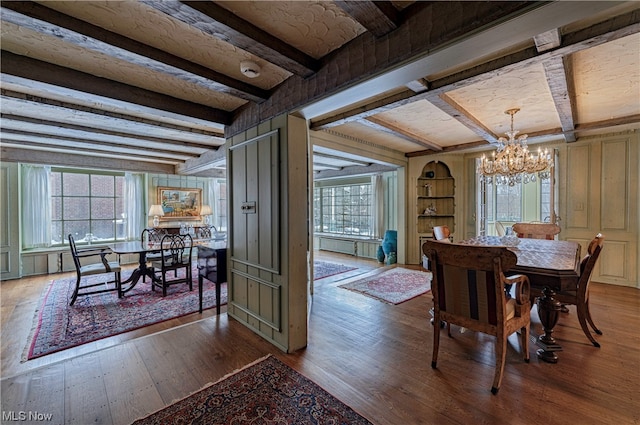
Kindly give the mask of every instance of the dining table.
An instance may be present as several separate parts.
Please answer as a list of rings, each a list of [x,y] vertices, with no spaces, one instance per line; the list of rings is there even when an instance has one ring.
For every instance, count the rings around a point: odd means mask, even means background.
[[[156,276],[153,267],[147,267],[147,254],[152,253],[158,253],[162,251],[161,245],[158,243],[150,243],[139,240],[135,241],[119,242],[108,245],[112,252],[120,255],[131,254],[137,254],[139,261],[138,266],[133,271],[130,277],[121,283],[121,285],[128,285],[126,288],[122,289],[122,293],[126,293],[135,287],[141,277],[148,277],[154,282],[159,283],[159,280]]]
[[[576,289],[580,274],[580,258],[581,246],[577,242],[569,241],[526,238],[519,238],[515,236],[478,236],[459,242],[462,244],[484,246],[504,246],[517,255],[517,265],[508,271],[526,275],[529,279],[531,288],[532,299],[536,299],[536,303],[544,334],[537,337],[535,342],[540,348],[537,352],[538,357],[545,362],[557,363],[558,359],[556,352],[563,350],[553,336],[553,329],[557,323],[562,306],[554,297],[557,291]]]

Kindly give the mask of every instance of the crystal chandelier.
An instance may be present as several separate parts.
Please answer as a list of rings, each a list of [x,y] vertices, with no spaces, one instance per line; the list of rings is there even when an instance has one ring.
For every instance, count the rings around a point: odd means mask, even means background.
[[[547,149],[542,152],[539,148],[536,156],[529,152],[527,144],[527,135],[523,134],[516,138],[518,131],[514,131],[513,124],[514,116],[520,109],[515,108],[504,111],[511,116],[511,130],[505,133],[509,138],[499,137],[499,145],[492,159],[488,159],[483,155],[477,169],[481,181],[491,184],[494,180],[498,184],[507,184],[512,187],[517,183],[536,182],[536,177],[547,180],[550,176],[550,170],[552,163],[551,156]]]

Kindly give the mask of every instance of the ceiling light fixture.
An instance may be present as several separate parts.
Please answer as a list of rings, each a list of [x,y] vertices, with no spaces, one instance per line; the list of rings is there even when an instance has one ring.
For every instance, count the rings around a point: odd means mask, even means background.
[[[259,76],[260,74],[260,66],[255,63],[251,61],[242,61],[240,65],[240,67],[242,74],[249,78],[255,78]]]
[[[516,108],[504,111],[511,116],[511,130],[506,133],[508,139],[502,137],[498,138],[499,145],[490,161],[483,155],[476,171],[484,183],[492,183],[494,179],[497,184],[507,184],[512,187],[517,183],[527,183],[536,181],[536,176],[541,179],[548,179],[550,175],[550,169],[552,165],[551,156],[546,148],[543,152],[540,148],[536,157],[530,153],[527,144],[527,135],[523,134],[516,139],[518,131],[514,131],[513,124],[514,116],[520,109]]]

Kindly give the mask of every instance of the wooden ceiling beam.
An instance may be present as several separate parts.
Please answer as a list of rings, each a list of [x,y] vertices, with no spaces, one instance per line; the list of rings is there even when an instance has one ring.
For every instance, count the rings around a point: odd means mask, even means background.
[[[261,102],[270,97],[270,92],[231,77],[196,63],[184,59],[167,52],[64,14],[40,4],[29,1],[2,2],[2,20],[30,29],[41,34],[63,37],[65,41],[86,49],[99,51],[145,68],[169,74],[173,76],[202,86],[209,90],[213,90],[250,101]],[[59,28],[68,30],[64,34]]]
[[[142,144],[120,143],[114,139],[110,142],[101,140],[79,137],[74,137],[41,131],[28,131],[3,127],[0,132],[3,141],[13,139],[11,140],[30,141],[41,143],[49,143],[56,146],[74,146],[78,147],[82,146],[89,147],[93,145],[103,147],[111,152],[139,152],[165,158],[184,160],[199,156],[195,151],[181,151],[164,148],[159,148],[156,146],[150,146]]]
[[[223,131],[212,131],[156,120],[97,108],[45,97],[6,89],[0,89],[0,96],[21,101],[35,102],[39,104],[81,112],[111,118],[115,120],[122,120],[145,125],[182,132],[189,135],[209,136],[215,138],[224,139],[224,135]]]
[[[62,143],[54,145],[33,140],[28,140],[14,139],[10,137],[3,137],[2,146],[31,150],[41,151],[50,153],[59,152],[72,152],[77,155],[83,155],[91,157],[110,158],[124,157],[131,160],[157,162],[174,165],[186,160],[182,159],[160,155],[149,155],[147,152],[139,153],[131,149],[120,149],[118,150],[105,148],[103,149],[97,145],[66,144]]]
[[[226,149],[219,149],[214,151],[212,150],[207,151],[196,158],[188,160],[181,164],[178,164],[175,169],[175,173],[179,175],[197,175],[213,177],[224,177],[225,171],[219,170],[219,164],[226,164]]]
[[[333,160],[341,161],[351,163],[348,165],[357,165],[366,166],[371,165],[371,162],[363,161],[358,160],[349,158],[342,156],[333,155],[319,152],[313,152],[313,157],[316,158],[318,157]]]
[[[475,133],[483,139],[492,144],[498,144],[498,137],[489,129],[485,126],[468,111],[446,94],[437,95],[435,92],[428,92],[426,100],[431,103]]]
[[[491,146],[485,141],[475,141],[477,142],[468,143],[457,145],[445,147],[440,151],[430,150],[432,149],[407,153],[404,155],[409,158],[411,157],[415,157],[431,155],[444,153],[448,153],[476,148]]]
[[[574,131],[575,125],[576,97],[573,82],[572,70],[567,57],[557,57],[542,62],[546,78],[560,121],[562,129],[566,142],[576,142],[576,136]]]
[[[427,140],[422,137],[377,118],[371,116],[366,119],[359,122],[377,130],[406,140],[414,144],[436,151],[441,151],[442,149],[440,146],[431,141]]]
[[[606,128],[611,127],[620,126],[624,125],[635,124],[637,128],[640,128],[640,114],[636,114],[634,115],[606,120],[596,122],[581,124],[576,125],[575,131],[582,131],[597,130]]]
[[[282,68],[302,77],[307,77],[318,71],[320,64],[317,60],[268,33],[213,2],[169,0],[165,1],[149,0],[142,0],[143,3],[172,17],[193,26],[210,35],[222,39],[228,43],[257,56]]]
[[[313,163],[313,167],[315,168],[316,166],[327,169],[338,170],[342,170],[344,167],[318,162],[314,160]]]
[[[63,67],[3,50],[0,57],[2,64],[2,73],[20,77],[97,95],[174,113],[193,117],[226,125],[230,123],[231,114],[221,110],[137,87]]]
[[[62,132],[68,130],[72,132],[103,135],[113,139],[128,139],[129,143],[146,144],[152,143],[156,146],[167,145],[175,147],[180,146],[191,149],[217,149],[217,146],[173,139],[139,135],[134,133],[104,129],[96,127],[65,123],[59,121],[47,120],[39,118],[28,117],[12,114],[1,113],[0,116],[3,128],[10,128],[12,125],[12,121],[22,123],[36,127],[41,126],[49,127],[54,132]]]
[[[377,38],[381,37],[398,28],[401,22],[401,15],[392,3],[388,1],[347,1],[339,0],[334,3],[358,22]]]
[[[33,164],[43,164],[47,165],[54,164],[58,166],[78,167],[111,170],[115,170],[164,174],[174,174],[175,165],[166,163],[149,162],[142,160],[132,161],[121,158],[109,158],[58,152],[44,151],[10,147],[2,145],[0,149],[2,156],[2,160],[6,162],[14,162]]]
[[[346,111],[341,112],[335,115],[310,122],[310,130],[320,130],[327,129],[351,122],[358,121],[379,113],[391,110],[396,108],[425,98],[427,94],[417,94],[412,90],[405,90],[401,92]]]
[[[534,46],[493,60],[457,73],[427,82],[428,90],[419,93],[409,90],[380,99],[363,106],[342,112],[333,116],[311,122],[310,129],[315,130],[326,129],[350,122],[357,121],[379,113],[421,100],[432,99],[449,91],[491,79],[498,70],[503,73],[528,67],[537,63],[563,58],[579,51],[634,34],[640,31],[640,11],[636,10],[626,14],[620,15],[595,26],[567,34],[563,37],[562,47],[540,54]]]
[[[563,35],[562,45],[556,49],[540,54],[534,46],[487,62],[460,72],[438,79],[429,82],[431,89],[445,92],[491,79],[498,69],[502,74],[516,70],[520,70],[542,62],[568,56],[589,48],[595,47],[640,32],[640,9],[618,16],[593,26]]]

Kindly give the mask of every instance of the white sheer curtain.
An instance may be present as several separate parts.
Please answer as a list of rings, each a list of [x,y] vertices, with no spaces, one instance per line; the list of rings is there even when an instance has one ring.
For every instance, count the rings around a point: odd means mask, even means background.
[[[382,238],[384,231],[384,187],[383,176],[380,174],[371,176],[373,189],[372,223],[373,238]]]
[[[125,173],[124,188],[124,210],[126,215],[125,228],[125,236],[126,240],[136,240],[140,238],[142,230],[145,226],[146,212],[146,206],[144,202],[144,174]]]
[[[52,234],[51,186],[50,179],[51,166],[27,165],[22,165],[22,219],[23,227],[22,231],[23,243],[23,248],[30,248],[47,247],[51,246]]]
[[[216,178],[209,181],[208,192],[209,199],[209,203],[212,208],[213,214],[211,223],[216,227],[218,231],[225,231],[226,224],[222,222],[221,217],[225,214],[221,214],[221,210],[222,206],[220,200],[220,180]]]
[[[218,216],[218,211],[217,192],[216,188],[217,184],[217,180],[213,179],[209,179],[207,183],[207,201],[212,210],[212,215],[210,223],[218,229],[219,225],[217,218]]]

